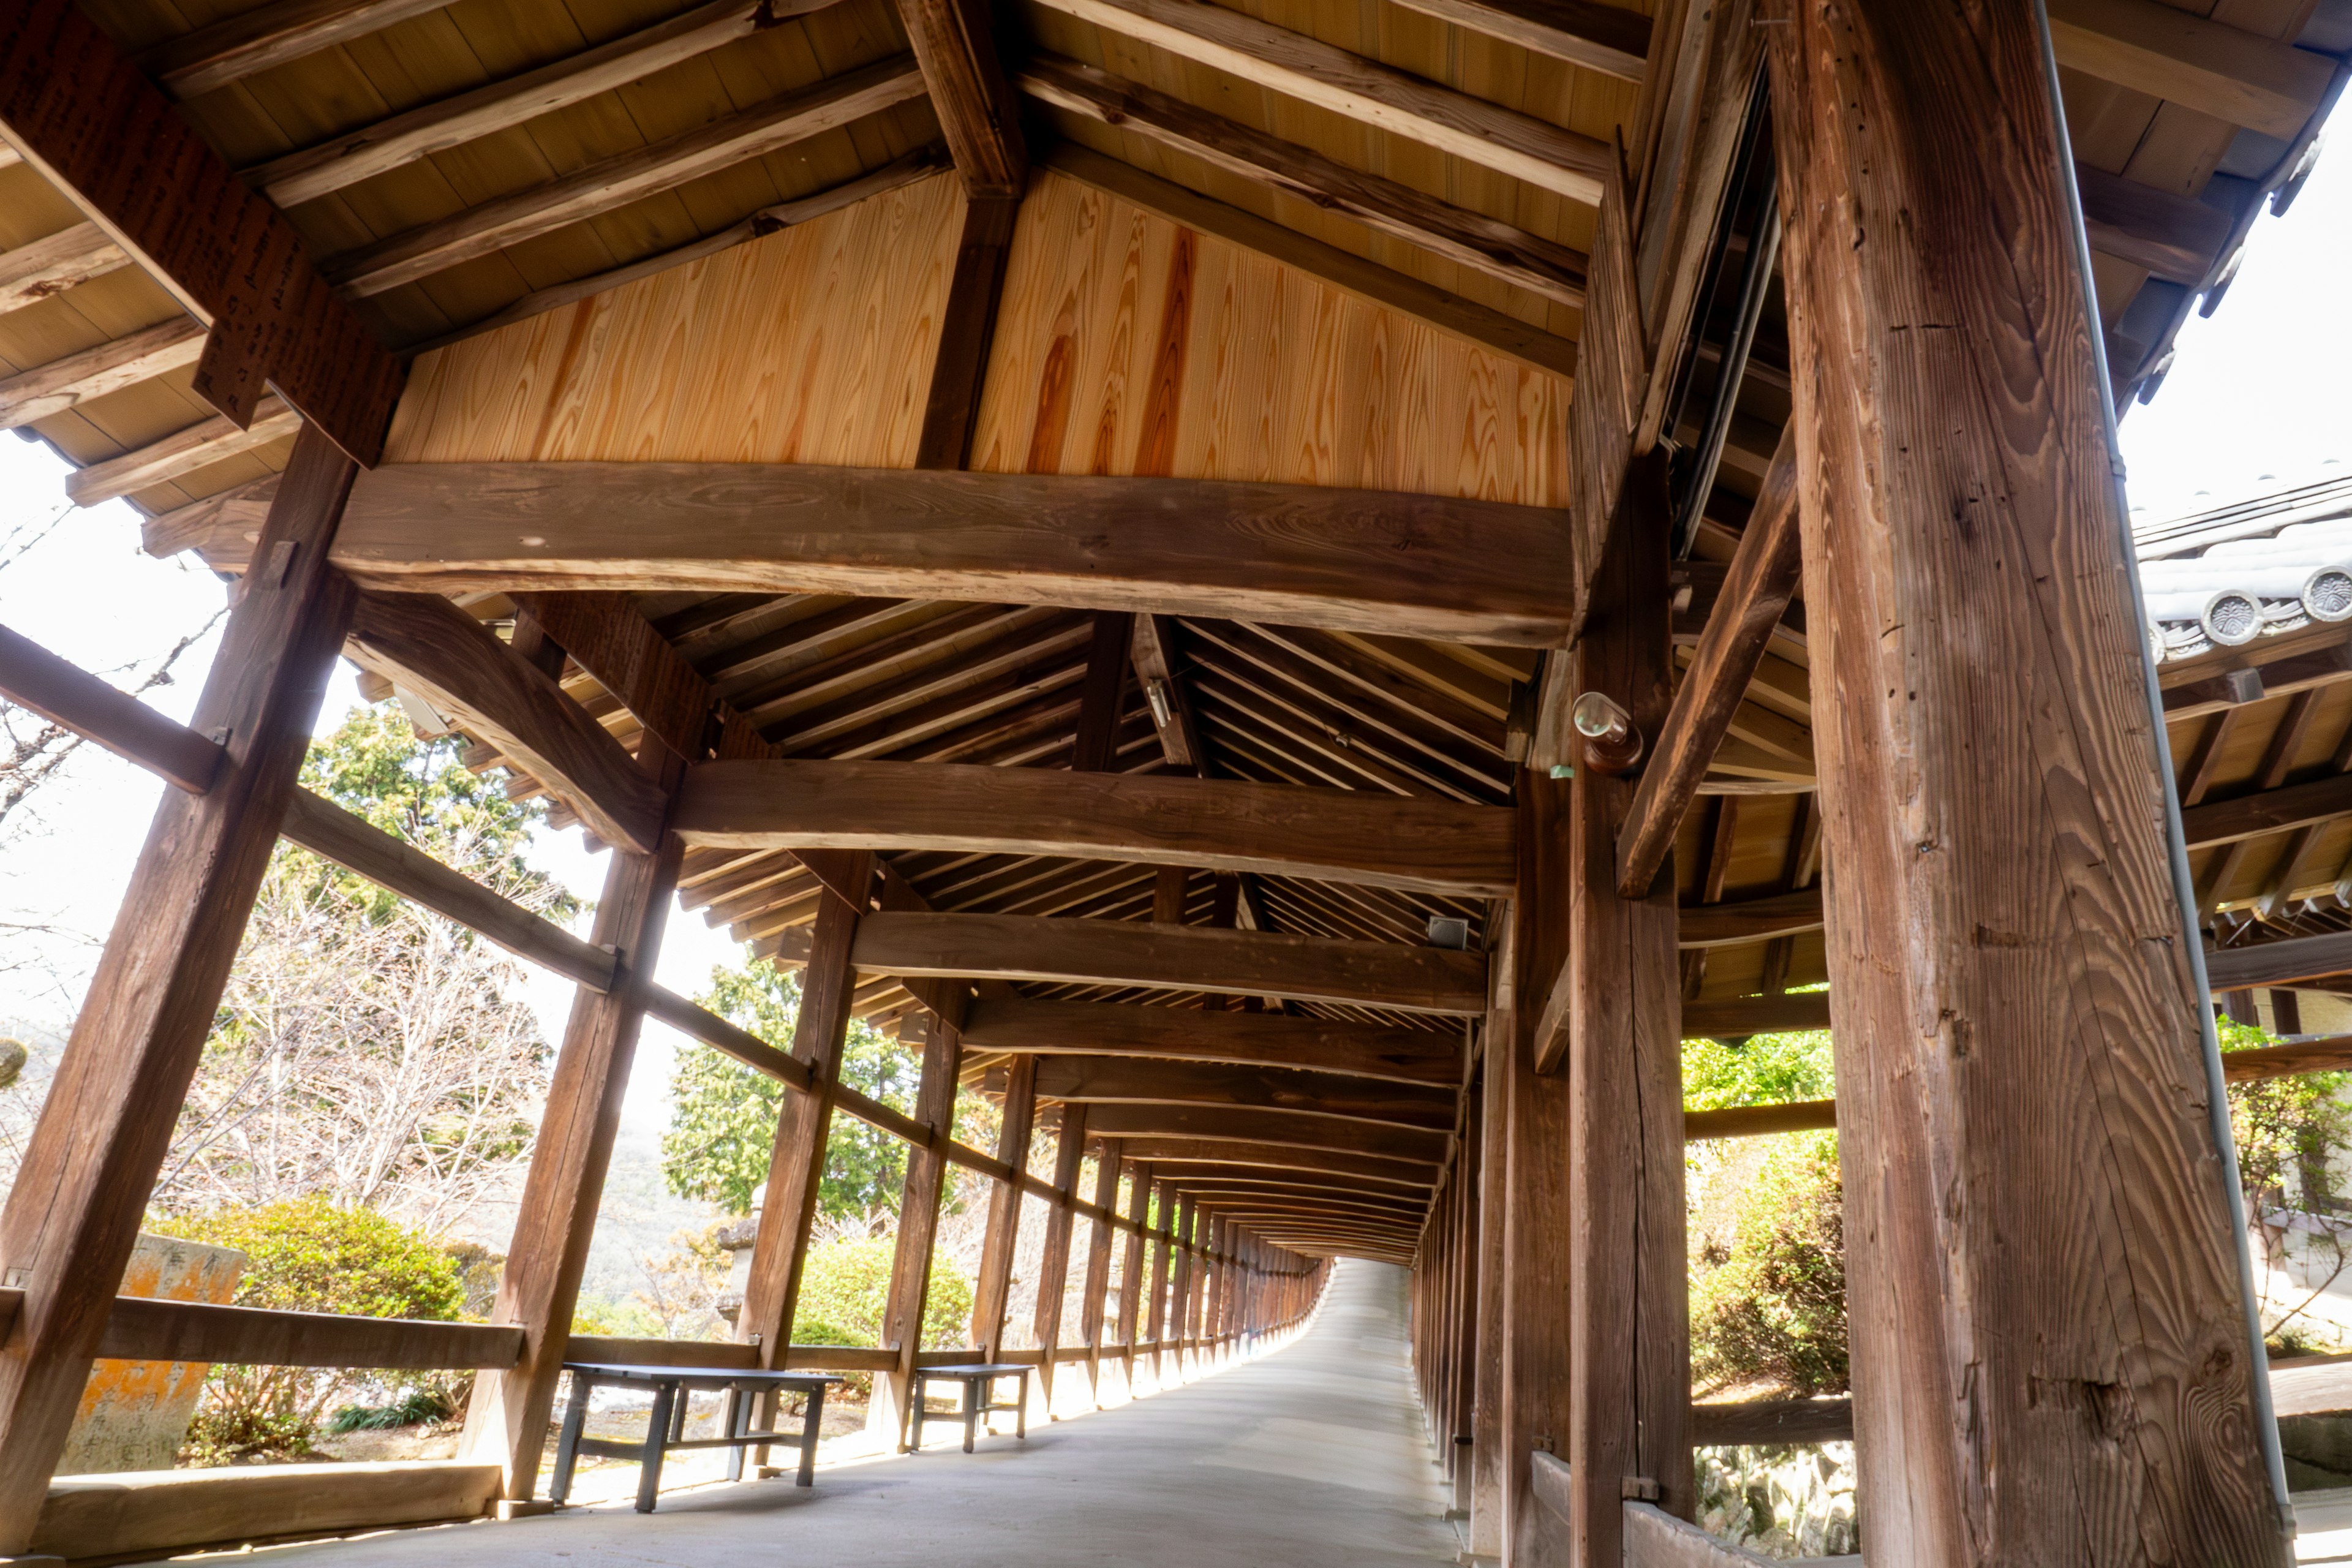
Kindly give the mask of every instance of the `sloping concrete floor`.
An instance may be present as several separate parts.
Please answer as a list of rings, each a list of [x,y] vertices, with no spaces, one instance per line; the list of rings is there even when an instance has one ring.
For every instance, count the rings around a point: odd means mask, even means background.
[[[1265,1564],[1294,1568],[1419,1568],[1456,1556],[1411,1380],[1407,1353],[1404,1270],[1386,1265],[1341,1261],[1313,1325],[1286,1347],[1179,1388],[1073,1421],[1031,1424],[1029,1439],[982,1436],[973,1456],[961,1453],[961,1428],[930,1427],[925,1454],[823,1469],[809,1490],[782,1480],[702,1488],[665,1497],[652,1516],[618,1502],[509,1523],[457,1526],[268,1552],[268,1568],[580,1568],[658,1563],[706,1568],[896,1565],[919,1568],[1163,1568]]]

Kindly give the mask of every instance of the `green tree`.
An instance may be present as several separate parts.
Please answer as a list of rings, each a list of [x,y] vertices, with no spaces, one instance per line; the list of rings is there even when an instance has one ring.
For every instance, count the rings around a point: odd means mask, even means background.
[[[753,1193],[767,1180],[782,1085],[710,1050],[680,1052],[671,1081],[671,1117],[662,1145],[664,1176],[673,1194],[718,1203],[735,1214],[750,1211]],[[845,1115],[833,1117],[819,1200],[822,1213],[838,1219],[896,1208],[905,1178],[906,1146],[899,1139]],[[781,1049],[790,1049],[800,998],[799,975],[764,963],[740,968],[717,967],[700,1004]],[[844,1043],[841,1080],[878,1100],[907,1108],[919,1079],[919,1059],[860,1020],[851,1022]]]
[[[2335,1333],[2312,1322],[2305,1315],[2352,1264],[2352,1223],[2332,1163],[2352,1132],[2352,1110],[2344,1100],[2352,1073],[2308,1073],[2231,1086],[2227,1092],[2254,1256],[2284,1264],[2293,1253],[2305,1279],[2317,1282],[2279,1301],[2269,1291],[2287,1276],[2270,1269],[2258,1270],[2259,1304],[2267,1334],[2280,1353],[2337,1349]],[[2280,1044],[2267,1030],[2218,1018],[2220,1043],[2226,1052]]]

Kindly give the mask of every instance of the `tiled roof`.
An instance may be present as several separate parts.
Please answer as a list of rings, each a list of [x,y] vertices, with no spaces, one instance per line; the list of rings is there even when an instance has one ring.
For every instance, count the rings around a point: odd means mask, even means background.
[[[2152,645],[2160,659],[2176,659],[2322,621],[2352,621],[2352,476],[2346,475],[2134,530]]]

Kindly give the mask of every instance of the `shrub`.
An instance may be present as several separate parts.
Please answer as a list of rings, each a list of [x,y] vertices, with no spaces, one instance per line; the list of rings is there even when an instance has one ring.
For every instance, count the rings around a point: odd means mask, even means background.
[[[226,1209],[164,1221],[159,1228],[184,1239],[236,1247],[247,1256],[235,1301],[243,1306],[381,1318],[457,1320],[465,1300],[458,1263],[420,1233],[369,1210],[340,1208],[321,1195],[245,1209]],[[206,1381],[205,1401],[190,1428],[183,1460],[204,1465],[308,1453],[324,1412],[352,1381],[347,1373],[332,1370],[215,1365]],[[418,1385],[448,1410],[462,1402],[466,1378],[424,1380]]]
[[[1704,1387],[1766,1378],[1801,1394],[1843,1392],[1849,1379],[1841,1182],[1834,1133],[1819,1133],[1790,1141],[1766,1158],[1738,1200],[1734,1239],[1726,1252],[1695,1259],[1691,1308],[1694,1382]]]
[[[890,1273],[896,1247],[895,1237],[840,1238],[811,1248],[805,1264],[792,1336],[793,1342],[873,1346],[883,1342]],[[922,1348],[950,1347],[965,1342],[972,1300],[971,1284],[958,1272],[944,1252],[934,1253],[922,1330]],[[822,1331],[841,1337],[812,1340],[808,1335]]]

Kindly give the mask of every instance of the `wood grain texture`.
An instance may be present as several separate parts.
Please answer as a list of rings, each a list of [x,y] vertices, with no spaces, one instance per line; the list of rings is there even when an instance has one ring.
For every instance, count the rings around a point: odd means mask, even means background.
[[[0,429],[16,429],[197,362],[205,347],[205,329],[187,318],[178,318],[100,343],[0,379]]]
[[[800,462],[900,468],[914,464],[933,353],[954,268],[961,196],[953,178],[941,174],[419,357],[386,445],[392,462]]]
[[[1651,19],[1636,11],[1591,0],[1399,0],[1405,7],[1575,66],[1638,82],[1644,75],[1653,26]]]
[[[549,677],[506,647],[473,616],[432,595],[364,594],[354,618],[351,636],[360,662],[425,696],[441,711],[488,738],[573,809],[604,839],[649,854],[658,846],[667,800],[615,741]]]
[[[1053,1185],[1061,1201],[1048,1201],[1045,1232],[1037,1278],[1032,1332],[1042,1353],[1038,1379],[1041,1403],[1050,1412],[1056,1357],[1060,1345],[1075,1214],[1069,1201],[1076,1196],[1085,1155],[1088,1107],[1081,1103],[1065,1105],[1056,1136]]]
[[[95,223],[83,222],[0,254],[0,315],[46,300],[130,264],[129,255]]]
[[[0,626],[0,696],[147,769],[184,790],[201,795],[210,788],[224,763],[223,745],[176,722],[100,678],[87,672],[5,626]]]
[[[1679,946],[1698,949],[1746,942],[1818,929],[1824,920],[1822,889],[1816,886],[1793,892],[1683,908],[1678,914]]]
[[[1356,792],[1164,776],[1075,773],[959,764],[785,760],[707,763],[691,769],[674,826],[689,845],[738,848],[946,849],[961,852],[1057,856],[1279,873],[1475,897],[1510,887],[1516,858],[1512,818],[1505,809]]]
[[[431,0],[268,0],[261,5],[224,16],[142,50],[137,58],[138,68],[181,99],[197,97],[279,66],[387,27],[434,8]]]
[[[197,733],[226,732],[226,757],[206,795],[168,790],[157,814],[0,1217],[0,1264],[24,1285],[23,1303],[0,1355],[0,1552],[23,1552],[31,1538],[181,1106],[196,1067],[303,757],[352,604],[348,585],[326,568],[326,549],[355,470],[321,436],[301,440],[262,535],[265,553],[284,553],[289,569],[273,580],[256,579],[237,601],[194,715]]]
[[[2328,821],[2352,810],[2352,774],[2338,774],[2185,807],[2182,814],[2185,840],[2190,849],[2230,844],[2250,838]]]
[[[977,1048],[1116,1056],[1297,1068],[1442,1086],[1459,1082],[1461,1047],[1446,1034],[1268,1013],[1256,1014],[1110,1003],[1051,1001],[1009,996],[974,1002],[965,1020],[965,1039]]]
[[[613,989],[618,970],[618,955],[594,946],[341,807],[308,790],[298,790],[290,796],[280,831],[285,837],[484,936],[499,946],[598,992]]]
[[[1022,1208],[1020,1183],[1000,1178],[992,1184],[973,1298],[971,1330],[982,1363],[996,1361],[1003,1345]],[[1036,1102],[1035,1082],[1037,1058],[1017,1054],[1012,1058],[1003,1102],[995,1158],[1019,1174],[1027,1173]]]
[[[583,987],[576,991],[547,1093],[491,1319],[523,1330],[523,1347],[515,1365],[494,1377],[478,1377],[467,1407],[460,1454],[470,1461],[497,1464],[507,1500],[529,1500],[535,1492],[555,1396],[646,1006],[639,987],[625,983],[601,992]],[[656,814],[648,854],[614,847],[589,937],[592,946],[612,948],[631,973],[651,979],[684,854],[676,838],[661,834]],[[665,809],[683,766],[659,747],[646,747],[641,777]]]
[[[898,8],[968,195],[1018,200],[1026,185],[1028,160],[1015,95],[1005,79],[992,35],[992,18],[986,0],[898,0]]]
[[[2286,142],[2297,138],[2326,91],[2334,69],[2328,58],[2233,25],[2150,0],[2053,0],[2048,8],[2052,47],[2059,64]]]
[[[212,331],[192,386],[196,395],[240,426],[248,423],[268,384],[362,464],[375,462],[404,371],[312,268],[290,223],[245,185],[165,97],[69,0],[43,0],[11,7],[0,20],[0,119],[12,143]]]
[[[1558,598],[1570,576],[1556,513],[1510,503],[1262,481],[932,472],[753,463],[647,462],[400,463],[375,470],[357,494],[335,563],[362,584],[447,592],[563,588],[841,593],[1195,614],[1400,636],[1547,647],[1565,636]]]
[[[1168,475],[1354,488],[1562,506],[1570,488],[1559,460],[1570,404],[1568,381],[1318,276],[1274,251],[1221,235],[1193,203],[1179,221],[1136,192],[1116,195],[1058,172],[1043,172],[1024,205],[1001,311],[972,466],[995,472],[1145,473],[1147,453],[1165,442]],[[1153,367],[1172,362],[1159,336],[1167,325],[1181,327],[1181,381],[1163,386]],[[1185,275],[1192,310],[1178,321],[1165,311],[1172,279]],[[1156,434],[1145,419],[1150,387],[1172,415],[1172,430]],[[1531,570],[1549,570],[1531,546]]]
[[[65,493],[77,506],[89,507],[168,481],[289,437],[300,427],[301,416],[273,394],[257,404],[249,424],[242,428],[224,416],[205,420],[115,458],[86,466],[68,477]]]
[[[73,1477],[59,1483],[46,1504],[30,1550],[54,1559],[155,1558],[205,1546],[232,1545],[257,1538],[373,1530],[406,1523],[480,1519],[499,1493],[496,1467],[435,1461],[382,1461],[278,1467],[246,1467]]]
[[[898,975],[1047,980],[1076,984],[1107,984],[1354,1003],[1414,1012],[1472,1014],[1484,1006],[1486,965],[1483,954],[1287,934],[1160,927],[1139,922],[962,913],[884,913],[866,917],[854,955],[858,968]]]
[[[1685,1002],[1681,1011],[1685,1037],[1732,1037],[1808,1029],[1828,1029],[1831,1026],[1830,1000],[1825,991],[1790,994],[1759,995]]]
[[[708,752],[704,736],[712,701],[709,682],[621,595],[558,593],[523,595],[518,605],[534,616],[544,634],[590,674],[648,731],[684,761],[698,763]]]
[[[2118,509],[2053,110],[2031,13],[1832,4],[1767,7],[1793,354],[1808,618],[1827,858],[1835,868],[1828,934],[1846,1204],[1868,1221],[1847,1230],[1857,1438],[1873,1556],[1933,1568],[2029,1562],[2284,1563],[2290,1556],[2252,1435],[2252,1377],[2230,1213],[2204,1077],[2199,1016],[2161,833],[2164,809]]]
[[[2215,993],[2334,977],[2352,973],[2352,932],[2334,932],[2207,952],[2208,979]]]
[[[1465,160],[1591,206],[1600,201],[1606,146],[1591,138],[1422,79],[1241,12],[1197,0],[1040,0],[1051,8]]]
[[[1280,1068],[1181,1062],[1149,1061],[1128,1058],[1058,1054],[1043,1058],[1037,1072],[1037,1091],[1049,1099],[1073,1102],[1224,1105],[1283,1110],[1442,1131],[1451,1130],[1454,1122],[1456,1094],[1447,1089]]]
[[[900,1216],[882,1327],[883,1344],[894,1347],[889,1376],[877,1380],[867,1428],[884,1436],[895,1452],[905,1441],[915,1356],[922,1342],[921,1320],[928,1295],[947,1159],[941,1151],[919,1145],[908,1148],[899,1208]],[[944,1138],[951,1130],[961,1058],[959,1032],[933,1018],[920,1025],[924,1037],[914,1117]]]

